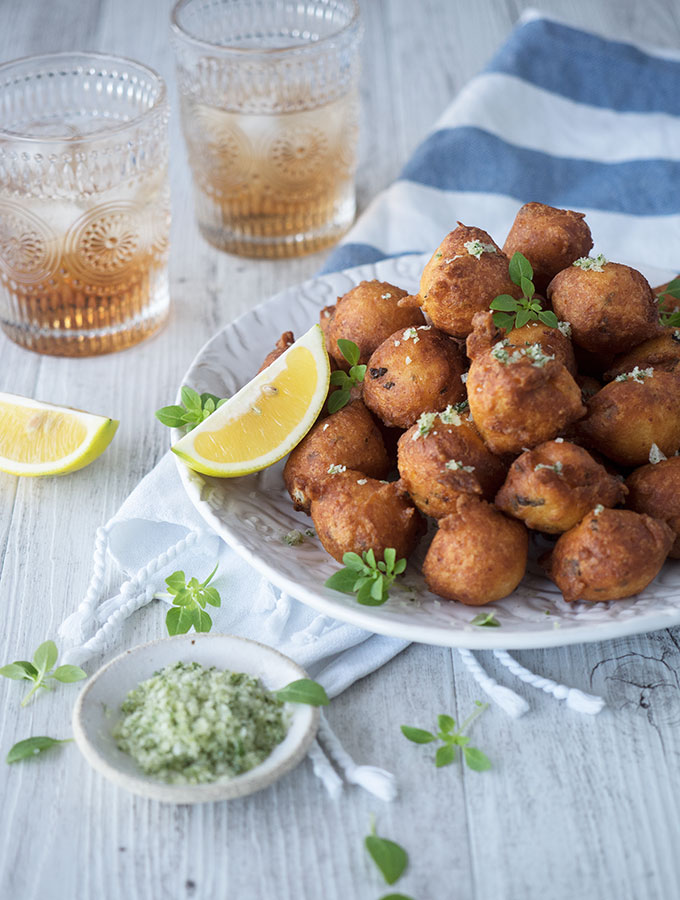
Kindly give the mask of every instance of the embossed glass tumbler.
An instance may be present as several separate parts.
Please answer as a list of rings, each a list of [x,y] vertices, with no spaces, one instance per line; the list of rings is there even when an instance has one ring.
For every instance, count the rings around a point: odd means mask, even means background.
[[[173,44],[176,52],[182,122],[193,177],[197,222],[204,237],[216,247],[240,255],[258,257],[289,257],[317,251],[338,241],[355,216],[355,177],[358,128],[358,50],[362,30],[356,0],[179,0],[172,13]]]
[[[167,265],[170,212],[168,179],[167,102],[165,84],[155,72],[130,60],[96,54],[68,53],[22,59],[0,66],[0,326],[12,340],[31,350],[61,356],[88,356],[119,350],[139,342],[159,328],[167,316],[169,304]]]

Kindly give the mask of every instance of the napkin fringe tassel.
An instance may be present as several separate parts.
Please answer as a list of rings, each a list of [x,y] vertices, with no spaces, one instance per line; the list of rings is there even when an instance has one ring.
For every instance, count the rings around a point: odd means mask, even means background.
[[[326,718],[322,712],[318,734],[318,741],[333,762],[342,772],[347,783],[359,786],[378,798],[386,802],[390,802],[396,798],[398,790],[395,775],[379,767],[368,765],[357,765],[344,748],[340,741],[331,728]]]
[[[506,651],[502,650],[495,650],[494,655],[498,661],[523,682],[537,689],[542,690],[558,700],[565,700],[567,707],[580,713],[592,715],[598,714],[606,704],[602,697],[586,693],[578,689],[569,687],[553,680],[536,674],[523,666]]]
[[[459,654],[464,664],[477,683],[486,694],[512,718],[518,718],[525,714],[530,708],[526,700],[510,689],[500,684],[488,674],[471,651],[463,648],[458,648]]]
[[[148,583],[157,572],[167,566],[171,561],[209,534],[203,529],[193,530],[165,551],[151,560],[120,586],[118,597],[105,601],[107,610],[115,605],[114,611],[106,619],[104,623],[90,639],[86,641],[86,635],[98,621],[97,602],[104,580],[106,551],[108,546],[108,528],[100,527],[96,531],[93,559],[93,573],[85,596],[74,613],[61,624],[58,633],[63,642],[81,646],[76,648],[82,651],[87,647],[92,649],[85,658],[103,651],[124,619],[152,600],[156,589]]]

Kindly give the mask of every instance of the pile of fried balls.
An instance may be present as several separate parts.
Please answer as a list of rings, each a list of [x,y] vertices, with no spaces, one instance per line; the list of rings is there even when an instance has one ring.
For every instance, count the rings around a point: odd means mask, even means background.
[[[499,600],[513,592],[526,572],[530,530],[551,536],[555,544],[539,560],[567,601],[610,601],[637,594],[653,580],[668,556],[680,558],[680,383],[680,328],[661,324],[674,298],[661,287],[653,290],[638,270],[589,254],[594,244],[584,214],[532,202],[521,207],[502,248],[483,230],[460,224],[443,239],[422,272],[417,296],[386,282],[364,281],[322,311],[320,322],[333,368],[350,369],[338,344],[340,338],[356,343],[365,369],[364,381],[353,385],[350,402],[334,414],[325,408],[316,424],[290,455],[284,469],[284,482],[296,508],[310,514],[322,546],[339,562],[345,553],[372,550],[379,560],[387,547],[396,549],[397,558],[410,556],[427,530],[425,516],[436,520],[437,528],[424,560],[423,573],[429,590],[446,599],[476,606]],[[526,284],[510,277],[510,260],[520,252],[533,268],[534,308],[555,313],[557,328],[536,318],[508,328],[499,327],[490,304],[498,297],[523,298]],[[288,331],[265,362],[270,363],[294,341]],[[385,480],[397,468],[399,480]]]

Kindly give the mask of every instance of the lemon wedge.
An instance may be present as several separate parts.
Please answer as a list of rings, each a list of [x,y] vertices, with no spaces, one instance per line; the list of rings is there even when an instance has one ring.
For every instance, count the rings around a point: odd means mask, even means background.
[[[316,324],[263,371],[254,378],[204,421],[174,444],[171,449],[195,471],[219,477],[234,477],[258,471],[272,464],[289,452],[300,442],[316,420],[328,393],[330,366],[321,329]]]
[[[60,475],[82,468],[98,457],[110,443],[118,426],[118,421],[78,410],[54,405],[12,394],[0,392],[0,470],[16,475],[33,476]]]

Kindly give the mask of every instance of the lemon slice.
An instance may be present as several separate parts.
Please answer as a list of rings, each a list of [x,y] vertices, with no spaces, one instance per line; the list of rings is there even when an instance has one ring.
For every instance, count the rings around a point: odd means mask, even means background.
[[[62,407],[7,393],[0,393],[0,470],[13,474],[29,476],[60,475],[82,468],[98,457],[110,443],[118,426],[118,421],[65,407]]]
[[[254,378],[204,421],[170,448],[192,469],[205,474],[223,477],[234,477],[258,471],[274,463],[294,448],[311,428],[323,405],[329,386],[330,368],[321,328],[315,325],[269,366]]]

